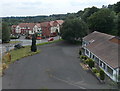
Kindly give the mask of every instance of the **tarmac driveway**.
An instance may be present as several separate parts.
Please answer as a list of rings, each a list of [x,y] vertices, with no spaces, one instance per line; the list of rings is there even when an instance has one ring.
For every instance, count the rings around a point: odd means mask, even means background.
[[[100,84],[98,80],[88,71],[88,72],[82,69],[82,68],[80,65],[80,61],[78,57],[78,49],[81,47],[78,45],[72,45],[65,42],[60,42],[58,43],[50,44],[37,47],[42,51],[39,54],[27,57],[15,62],[15,63],[10,65],[10,66],[5,72],[5,74],[2,80],[3,80],[3,89],[95,89],[110,88],[110,87],[104,84]]]

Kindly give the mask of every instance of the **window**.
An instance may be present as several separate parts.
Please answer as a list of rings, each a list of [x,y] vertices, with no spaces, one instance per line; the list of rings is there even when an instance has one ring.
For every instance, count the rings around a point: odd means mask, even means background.
[[[85,41],[83,41],[82,43],[83,47],[85,45]]]
[[[96,56],[95,58],[95,62],[98,64],[99,64],[99,60]]]
[[[90,58],[92,58],[92,53],[90,51]]]
[[[106,66],[106,64],[100,60],[100,65],[104,70]]]
[[[102,63],[103,63],[100,59],[100,65],[102,68]]]
[[[87,50],[86,49],[86,54],[89,55],[89,51]]]
[[[111,75],[113,75],[113,71],[108,65],[107,67],[107,72]]]
[[[119,70],[119,76],[120,74],[120,68]]]
[[[107,64],[103,63],[103,69],[105,69],[106,65]]]
[[[118,80],[119,82],[120,80],[120,67],[119,69]]]
[[[95,59],[95,56],[93,54],[93,59]]]

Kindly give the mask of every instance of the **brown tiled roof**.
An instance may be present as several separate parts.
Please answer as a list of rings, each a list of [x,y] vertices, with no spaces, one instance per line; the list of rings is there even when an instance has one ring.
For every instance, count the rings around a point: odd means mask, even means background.
[[[120,48],[120,45],[117,43],[116,43],[109,41],[111,39],[115,37],[116,36],[109,35],[104,33],[96,32],[96,31],[83,38],[83,40],[88,41],[94,40],[93,42],[86,46],[87,49],[93,53],[102,60],[113,68],[115,68],[120,67],[119,62],[120,64],[120,60],[117,58],[120,57],[120,53],[118,53],[118,48]]]
[[[12,28],[16,28],[17,25],[12,25]]]
[[[24,27],[29,27],[30,29],[34,29],[33,28],[35,25],[35,23],[21,23],[17,26]]]
[[[50,26],[54,26],[54,21],[50,21]]]
[[[100,39],[104,41],[110,39],[114,37],[114,36],[103,33],[102,33],[95,31],[94,32],[84,37],[83,40],[88,41],[93,40],[91,39],[96,40],[100,40]]]
[[[61,25],[65,22],[63,20],[55,20]]]
[[[39,24],[42,26],[40,27],[46,27],[51,23],[47,22],[43,22]]]
[[[37,28],[38,27],[41,27],[41,24],[40,23],[36,23]]]

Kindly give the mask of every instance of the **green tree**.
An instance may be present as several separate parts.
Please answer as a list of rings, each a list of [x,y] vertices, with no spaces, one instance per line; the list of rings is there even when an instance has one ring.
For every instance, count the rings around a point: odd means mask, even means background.
[[[32,37],[32,41],[31,50],[32,52],[36,52],[37,50],[36,42],[36,38],[35,33]]]
[[[61,31],[61,35],[63,39],[71,42],[74,43],[79,40],[82,41],[82,37],[83,37],[88,33],[88,29],[86,23],[85,25],[85,21],[84,23],[81,19],[76,18],[74,19],[67,19],[63,24]]]
[[[2,23],[0,19],[0,40],[2,40]]]
[[[90,15],[91,17],[91,15],[99,10],[98,8],[93,6],[94,7],[89,8],[85,8],[84,11],[83,16],[82,14],[82,18],[86,23],[88,18]]]
[[[115,4],[114,4],[113,8],[116,13],[119,13],[120,11],[120,1],[118,2]]]
[[[108,9],[104,8],[102,8],[102,9],[95,13],[91,15],[88,19],[88,24],[89,28],[93,31],[97,31],[106,33],[110,33],[110,30],[111,32],[114,27],[114,16],[112,12]]]
[[[120,37],[120,13],[118,13],[118,18],[117,27],[117,32],[118,30],[117,34],[119,35],[116,35]]]
[[[2,43],[9,42],[10,40],[10,29],[8,25],[6,25],[8,24],[3,22],[2,25]]]

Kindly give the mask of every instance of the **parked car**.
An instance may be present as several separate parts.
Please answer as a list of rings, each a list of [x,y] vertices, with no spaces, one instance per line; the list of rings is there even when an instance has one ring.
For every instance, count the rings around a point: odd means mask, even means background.
[[[15,34],[17,35],[12,35],[11,33],[10,38],[11,39],[19,39],[20,37],[20,35]]]
[[[23,48],[25,47],[21,45],[23,44],[18,43],[20,44],[16,44],[14,47],[14,49],[18,49]]]
[[[53,38],[49,38],[48,41],[49,43],[49,41],[53,41],[55,39]]]

